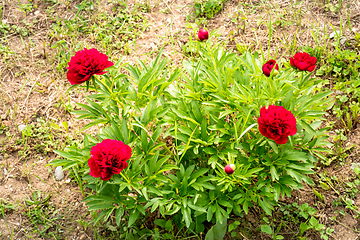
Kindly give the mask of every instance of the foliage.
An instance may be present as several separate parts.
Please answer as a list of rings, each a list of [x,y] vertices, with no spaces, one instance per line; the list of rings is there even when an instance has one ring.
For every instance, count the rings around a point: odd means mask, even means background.
[[[281,196],[290,196],[292,190],[302,188],[304,183],[312,185],[312,180],[307,175],[312,173],[317,157],[326,158],[322,153],[328,151],[327,128],[322,128],[322,115],[331,105],[330,92],[319,92],[314,89],[320,80],[303,73],[295,72],[288,63],[276,76],[268,78],[262,74],[261,65],[266,60],[247,52],[241,56],[226,51],[221,44],[204,44],[199,49],[200,58],[195,61],[183,61],[183,70],[168,68],[166,59],[161,59],[161,52],[154,61],[147,65],[139,60],[138,65],[121,67],[121,61],[109,70],[109,74],[93,78],[94,85],[89,88],[97,92],[87,97],[87,104],[78,104],[83,110],[75,111],[79,118],[92,120],[83,129],[98,126],[100,130],[96,138],[85,133],[83,147],[71,146],[65,151],[56,151],[63,159],[53,160],[52,165],[62,165],[66,169],[76,168],[94,194],[84,199],[93,215],[95,224],[112,220],[124,230],[123,238],[139,237],[139,231],[135,231],[151,213],[158,212],[163,219],[171,218],[177,229],[186,228],[196,233],[205,232],[204,222],[223,224],[230,215],[248,213],[249,207],[260,206],[266,214],[271,215],[275,205]],[[91,147],[107,138],[119,140],[132,147],[133,154],[128,167],[109,181],[101,181],[90,176],[87,164]],[[288,143],[279,145],[261,135],[256,126],[260,108],[273,104],[280,105],[293,113],[297,120],[297,134],[289,137]],[[235,174],[226,175],[223,165],[236,164]]]
[[[21,131],[22,139],[18,138],[16,142],[17,145],[22,145],[22,148],[19,152],[19,156],[26,157],[31,151],[29,150],[34,150],[39,153],[43,153],[46,155],[54,149],[64,149],[68,145],[72,143],[73,139],[68,132],[68,127],[67,122],[62,122],[62,127],[56,124],[51,122],[46,122],[41,118],[36,118],[38,120],[26,125],[27,126]]]
[[[55,206],[50,204],[51,194],[44,194],[39,191],[33,191],[33,192],[30,198],[26,199],[23,208],[27,217],[31,227],[31,231],[36,232],[38,236],[41,236],[47,238],[56,238],[54,239],[61,238],[64,227],[60,225],[61,220],[64,220],[65,216],[59,213],[60,209],[56,209]]]
[[[108,55],[114,51],[122,50],[126,54],[130,54],[130,44],[135,44],[136,40],[147,28],[149,24],[143,13],[144,9],[142,5],[137,4],[131,11],[126,4],[120,2],[111,4],[111,11],[107,12],[102,10],[95,15],[92,13],[95,11],[93,2],[84,1],[77,6],[78,12],[73,18],[67,19],[60,19],[54,16],[52,18],[54,21],[50,35],[52,43],[52,48],[56,50],[57,70],[64,71],[70,59],[69,53],[85,48],[83,43],[79,43],[78,39],[84,37],[89,37],[92,42],[97,43],[107,51]]]
[[[212,17],[223,9],[223,5],[226,0],[196,0],[194,5],[195,13],[196,17],[205,17],[209,19],[214,18]]]
[[[336,104],[334,105],[333,112],[341,121],[345,130],[350,132],[358,122],[360,106],[359,104],[360,96],[359,88],[360,84],[360,77],[359,73],[360,65],[360,57],[356,52],[348,50],[342,50],[338,48],[327,58],[326,64],[322,66],[317,70],[316,75],[321,76],[331,76],[333,79],[333,89],[335,90],[336,98]]]

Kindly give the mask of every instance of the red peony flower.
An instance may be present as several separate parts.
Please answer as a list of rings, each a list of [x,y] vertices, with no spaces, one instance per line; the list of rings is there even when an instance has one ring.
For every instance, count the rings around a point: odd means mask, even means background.
[[[127,160],[130,159],[132,150],[128,145],[126,145],[121,141],[109,139],[106,139],[92,147],[90,152],[92,157],[88,160],[88,164],[90,168],[90,175],[96,178],[99,177],[103,180],[109,180],[114,174],[118,174],[124,169],[128,166]]]
[[[268,138],[273,140],[279,144],[286,144],[288,135],[295,135],[297,131],[296,124],[296,119],[292,113],[281,106],[270,105],[268,108],[262,107],[260,111],[260,117],[258,118],[259,130],[262,135]]]
[[[229,175],[233,174],[236,167],[234,164],[228,164],[230,165],[226,165],[224,169],[227,174]]]
[[[294,67],[298,68],[301,71],[307,71],[311,72],[315,69],[316,65],[316,61],[317,61],[316,57],[311,57],[308,53],[304,52],[299,52],[294,55],[294,56],[290,58],[290,64]]]
[[[84,50],[79,51],[73,56],[68,64],[69,65],[67,74],[67,78],[72,85],[76,84],[80,84],[87,81],[94,75],[101,75],[107,72],[103,70],[115,64],[110,61],[108,61],[108,57],[104,54],[100,53],[97,49],[93,48],[94,49],[88,49],[84,48]]]
[[[275,69],[278,70],[279,70],[279,67],[277,63],[276,65],[276,61],[271,59],[272,60],[267,61],[262,67],[262,70],[265,76],[269,77],[271,72],[275,65]]]
[[[202,41],[207,40],[209,36],[208,31],[204,29],[200,29],[198,33],[198,37],[200,41]]]

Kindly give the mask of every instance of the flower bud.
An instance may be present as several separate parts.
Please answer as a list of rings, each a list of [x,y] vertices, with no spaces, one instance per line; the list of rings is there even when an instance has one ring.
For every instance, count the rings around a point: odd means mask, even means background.
[[[279,68],[278,65],[275,60],[272,59],[268,61],[262,66],[262,70],[265,76],[266,75],[268,77],[270,76],[272,69],[273,71],[273,75],[276,76],[278,72]],[[275,68],[275,69],[272,68],[276,67]]]
[[[230,165],[226,165],[224,169],[227,174],[229,175],[233,174],[234,171],[236,167],[234,164],[228,164]]]
[[[273,72],[273,76],[275,76],[280,72],[276,69],[274,69]]]
[[[207,40],[209,36],[208,31],[204,29],[200,29],[198,33],[198,37],[200,41],[202,41]]]

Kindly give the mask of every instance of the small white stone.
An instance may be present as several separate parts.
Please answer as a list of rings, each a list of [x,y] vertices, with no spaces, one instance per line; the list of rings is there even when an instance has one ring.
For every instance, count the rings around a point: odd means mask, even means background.
[[[65,181],[66,183],[70,183],[71,179],[70,178]]]
[[[356,167],[360,168],[360,163],[352,163],[351,166],[352,170],[353,169]]]
[[[341,37],[340,42],[340,44],[343,44],[341,45],[345,44],[346,40],[346,38],[345,37]]]
[[[21,133],[26,127],[26,125],[22,124],[18,126],[18,129]]]
[[[151,44],[150,42],[150,47],[148,48],[155,49],[156,49],[156,45],[152,42]]]
[[[7,175],[8,172],[6,168],[4,168],[4,175]]]
[[[336,36],[340,35],[340,31],[336,31],[332,32],[329,36],[330,39],[334,38]]]
[[[57,181],[61,181],[64,177],[64,172],[62,170],[62,166],[58,166],[55,170],[55,178]]]

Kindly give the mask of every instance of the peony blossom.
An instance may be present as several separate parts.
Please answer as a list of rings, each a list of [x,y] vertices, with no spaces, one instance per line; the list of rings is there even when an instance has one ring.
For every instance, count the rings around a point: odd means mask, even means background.
[[[104,54],[100,53],[97,49],[93,48],[94,49],[88,49],[84,48],[84,50],[79,51],[73,56],[68,64],[69,65],[67,74],[67,78],[71,85],[80,84],[87,81],[94,75],[101,75],[106,73],[105,69],[115,64],[110,61],[108,61],[108,57]]]
[[[128,145],[126,145],[121,141],[109,139],[106,139],[92,147],[90,152],[92,157],[88,160],[88,164],[90,168],[90,175],[96,178],[100,177],[102,181],[103,180],[109,180],[114,174],[118,174],[129,165],[126,161],[130,159],[132,150]]]
[[[315,69],[316,65],[316,61],[317,61],[316,57],[311,57],[308,53],[304,52],[299,52],[294,55],[294,56],[290,58],[290,64],[294,67],[295,67],[301,71],[307,71],[311,72]]]
[[[281,106],[270,105],[268,108],[262,107],[260,111],[260,116],[258,119],[259,130],[262,135],[268,138],[274,140],[278,144],[285,144],[289,135],[291,136],[296,134],[297,130],[296,125],[296,119],[292,113]]]

